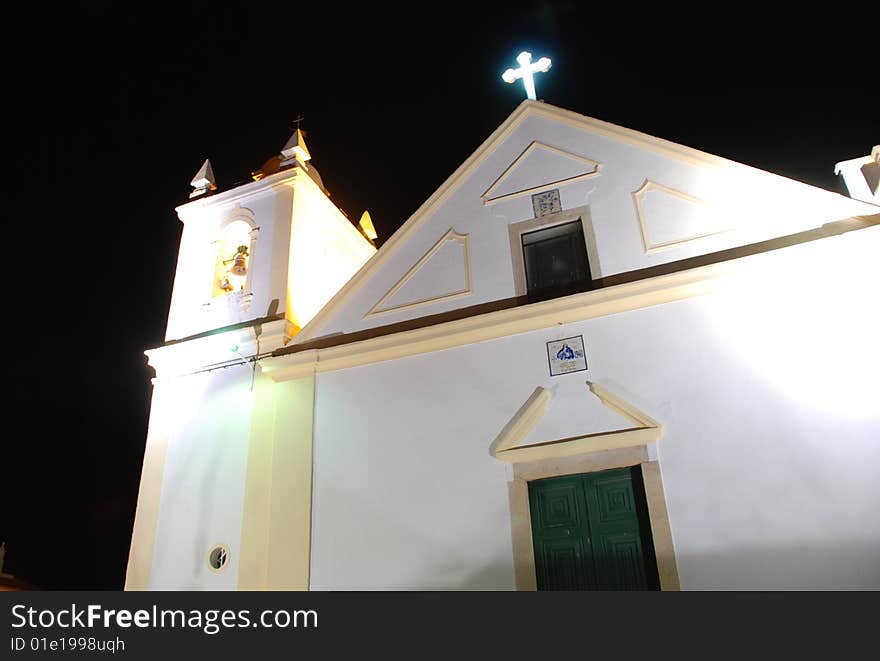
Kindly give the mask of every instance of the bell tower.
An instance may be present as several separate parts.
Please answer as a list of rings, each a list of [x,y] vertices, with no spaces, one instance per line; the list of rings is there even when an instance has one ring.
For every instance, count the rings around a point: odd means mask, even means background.
[[[284,319],[287,340],[297,333],[376,250],[370,238],[352,224],[331,200],[312,161],[303,133],[298,127],[279,153],[251,175],[251,181],[225,190],[218,188],[210,161],[206,160],[193,179],[190,200],[176,208],[183,229],[166,332],[166,343],[269,317]]]
[[[207,159],[193,178],[190,199],[176,209],[183,226],[164,345],[145,352],[155,372],[148,431],[126,579],[126,589],[164,588],[185,585],[192,589],[233,589],[239,586],[268,585],[301,589],[307,585],[309,518],[314,376],[277,383],[264,370],[264,359],[289,342],[375,252],[374,232],[356,228],[332,201],[312,161],[302,131],[297,129],[281,150],[242,184],[223,189]],[[275,541],[261,525],[271,514],[288,534],[283,567],[267,566],[265,550]]]

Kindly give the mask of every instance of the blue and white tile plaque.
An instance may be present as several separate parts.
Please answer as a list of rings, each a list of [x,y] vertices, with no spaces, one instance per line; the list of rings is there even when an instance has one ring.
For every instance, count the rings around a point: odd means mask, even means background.
[[[587,365],[583,339],[582,335],[568,338],[547,342],[547,350],[551,376],[587,370]]]
[[[558,188],[532,195],[532,199],[534,212],[536,218],[562,211],[559,191]]]

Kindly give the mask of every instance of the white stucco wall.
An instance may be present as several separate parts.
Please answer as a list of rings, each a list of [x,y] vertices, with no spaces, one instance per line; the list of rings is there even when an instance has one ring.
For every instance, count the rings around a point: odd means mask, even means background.
[[[159,382],[163,398],[170,398],[174,405],[167,405],[161,410],[170,420],[151,420],[151,426],[170,427],[149,589],[217,590],[236,589],[244,493],[250,433],[252,394],[250,390],[251,370],[249,366],[238,366],[193,376]],[[212,572],[207,565],[207,555],[215,544],[224,544],[230,551],[228,565],[220,572]]]
[[[716,294],[434,353],[318,375],[315,415],[311,588],[316,589],[510,589],[514,588],[507,488],[509,469],[488,455],[488,445],[537,385],[557,388],[557,403],[590,398],[584,380],[596,380],[666,425],[658,450],[682,589],[880,588],[880,520],[875,511],[880,498],[880,391],[876,383],[880,360],[875,331],[880,321],[873,292],[880,275],[875,256],[880,246],[879,228],[748,258],[742,269]],[[590,369],[586,372],[550,378],[544,342],[583,333]],[[582,415],[565,416],[565,406],[553,407],[541,426],[548,440],[594,431]]]

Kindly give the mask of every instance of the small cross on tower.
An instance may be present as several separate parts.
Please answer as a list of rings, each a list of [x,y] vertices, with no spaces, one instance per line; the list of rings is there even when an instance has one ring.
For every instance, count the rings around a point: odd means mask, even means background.
[[[518,79],[522,79],[525,87],[528,99],[536,100],[536,96],[533,73],[538,72],[545,72],[551,67],[551,60],[544,56],[534,63],[531,62],[531,53],[524,51],[517,56],[517,62],[521,65],[519,69],[508,69],[502,75],[502,79],[508,83],[513,83]]]

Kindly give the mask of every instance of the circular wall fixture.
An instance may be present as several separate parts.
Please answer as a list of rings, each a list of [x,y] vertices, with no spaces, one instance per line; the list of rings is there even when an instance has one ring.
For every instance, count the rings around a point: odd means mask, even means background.
[[[230,555],[229,549],[224,544],[218,544],[213,546],[209,552],[207,558],[208,567],[215,572],[220,572],[225,568],[228,562]]]

